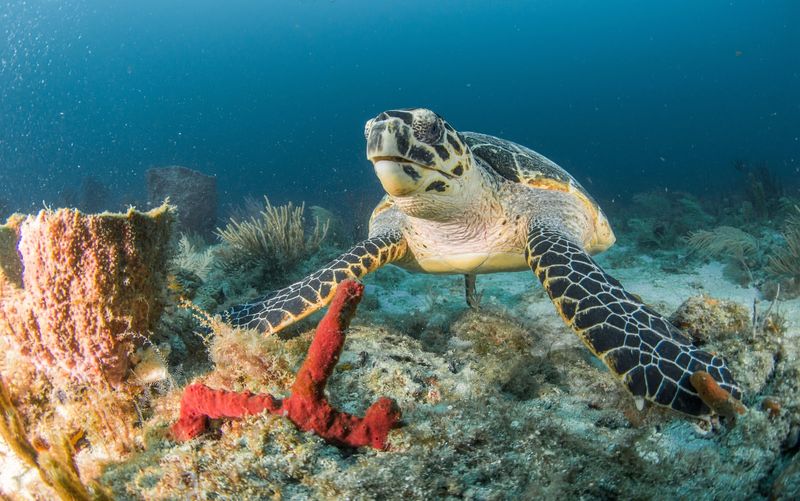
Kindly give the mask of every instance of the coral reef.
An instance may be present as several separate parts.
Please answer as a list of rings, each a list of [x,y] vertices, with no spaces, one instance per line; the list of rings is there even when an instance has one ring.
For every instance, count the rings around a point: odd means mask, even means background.
[[[688,331],[707,351],[723,354],[745,390],[746,412],[709,388],[709,401],[732,417],[708,426],[650,406],[640,412],[610,373],[591,356],[560,320],[542,289],[534,286],[529,273],[479,276],[483,299],[480,311],[469,311],[463,302],[463,277],[414,275],[390,266],[365,279],[367,294],[350,326],[338,363],[331,360],[324,378],[311,384],[331,407],[352,416],[365,416],[369,405],[385,394],[401,408],[405,425],[385,436],[386,452],[365,446],[357,452],[337,448],[315,433],[305,433],[288,418],[266,412],[218,421],[200,420],[221,433],[213,439],[174,441],[169,429],[180,412],[182,393],[173,382],[163,388],[150,382],[165,377],[164,358],[169,357],[171,378],[198,383],[191,392],[203,407],[243,415],[229,404],[259,403],[275,407],[301,393],[291,388],[315,335],[309,322],[274,337],[234,328],[208,317],[211,328],[197,336],[188,312],[168,305],[151,339],[130,357],[137,365],[123,384],[146,384],[134,413],[128,401],[113,400],[123,392],[67,394],[42,381],[28,382],[35,373],[22,365],[9,374],[0,363],[30,444],[49,443],[53,453],[62,441],[42,430],[63,429],[77,450],[73,461],[90,492],[93,478],[116,499],[239,498],[458,498],[481,499],[528,498],[700,498],[797,499],[800,487],[800,345],[796,342],[800,300],[781,301],[752,303],[757,290],[733,285],[718,263],[684,259],[667,274],[663,263],[686,252],[665,242],[652,256],[620,247],[596,258],[607,268],[621,255],[629,256],[614,274],[658,309],[677,312],[670,319]],[[174,277],[165,282],[171,292],[212,308],[238,294],[251,294],[258,273],[245,267],[233,273],[219,262],[232,249],[225,243],[209,246],[188,235],[180,240],[169,270]],[[84,437],[53,415],[84,415],[87,422],[97,420],[92,407],[115,405],[123,410],[105,411],[109,433],[102,437],[90,429]],[[751,269],[759,283],[767,255],[784,242],[766,223],[763,232],[747,226],[747,233],[759,236],[759,255]],[[137,447],[132,455],[100,454],[113,434],[135,434]],[[11,293],[22,287],[22,267],[0,261],[0,278]],[[0,228],[0,254],[22,260],[13,243],[5,246],[3,238],[18,241],[21,221]],[[667,194],[671,217],[680,218],[678,195]],[[723,221],[675,224],[694,231]],[[284,281],[288,269],[274,270],[274,279]],[[683,236],[666,227],[675,246]],[[313,269],[315,256],[296,265]],[[742,227],[734,218],[724,223]],[[657,223],[656,215],[640,214]],[[91,403],[80,408],[77,398]]]
[[[205,311],[215,311],[219,308],[244,302],[277,285],[281,285],[322,265],[331,253],[328,227],[336,222],[328,211],[312,210],[313,222],[307,224],[305,204],[295,205],[273,206],[266,197],[262,203],[247,198],[243,206],[231,210],[232,216],[225,227],[217,228],[218,243],[209,245],[195,235],[183,234],[177,242],[175,255],[170,265],[170,289],[175,295],[191,300]]]
[[[312,430],[331,443],[353,447],[369,445],[378,449],[386,449],[388,432],[399,423],[400,413],[393,401],[383,398],[374,403],[366,412],[363,419],[334,409],[324,396],[324,389],[340,356],[345,340],[344,332],[347,328],[363,293],[363,285],[349,280],[340,284],[327,313],[319,324],[305,361],[298,372],[290,397],[280,400],[268,395],[254,395],[249,392],[238,393],[212,389],[200,384],[193,384],[185,389],[181,402],[180,420],[171,428],[174,436],[180,440],[190,439],[205,430],[208,418],[232,417],[236,418],[268,411],[273,414],[285,416],[300,429],[304,431]]]
[[[331,256],[340,253],[339,244],[332,237],[331,228],[339,227],[342,223],[332,213],[319,207],[306,208],[304,204],[297,206],[291,203],[275,207],[266,197],[260,202],[247,197],[241,205],[230,208],[231,216],[227,225],[217,229],[218,242],[209,244],[197,235],[184,233],[177,239],[174,256],[170,263],[170,290],[174,295],[191,301],[205,311],[214,311],[247,301],[267,290],[306,275],[324,265]]]
[[[170,204],[177,208],[176,230],[187,233],[195,233],[207,238],[211,236],[216,225],[217,215],[217,193],[216,178],[182,166],[168,166],[149,169],[146,174],[147,182],[148,202],[151,207],[160,206],[167,198]]]
[[[766,498],[775,493],[788,500],[797,495],[797,477],[790,458],[798,448],[790,430],[800,423],[797,363],[799,346],[785,342],[767,384],[749,395],[748,411],[713,431],[700,431],[694,423],[657,408],[637,411],[629,396],[552,313],[552,304],[524,276],[484,277],[485,299],[482,311],[465,311],[462,295],[450,303],[448,293],[428,305],[413,289],[425,290],[424,284],[463,288],[463,280],[390,273],[390,279],[368,281],[367,290],[384,305],[353,320],[341,358],[328,381],[329,399],[339,408],[359,415],[376,395],[392,396],[403,411],[404,427],[389,434],[389,453],[364,448],[357,454],[336,450],[315,434],[301,432],[286,419],[266,413],[223,423],[220,439],[173,443],[160,438],[167,429],[163,416],[176,415],[178,402],[171,396],[151,433],[155,444],[140,455],[106,469],[102,479],[118,498],[173,499],[193,496],[369,499],[434,498],[500,499],[561,498],[592,499],[637,498]],[[421,316],[436,317],[438,339],[424,335],[417,340],[391,322],[376,327],[375,320],[397,305],[420,305]],[[309,334],[282,342],[272,335],[257,351],[264,359],[281,359],[300,348]],[[251,370],[219,364],[213,373],[237,381]],[[493,309],[496,303],[511,304],[519,316],[527,305],[537,308],[523,320]],[[764,395],[781,402],[782,412],[772,418],[759,404]],[[760,349],[758,341],[741,349],[743,356]],[[717,341],[708,328],[710,342],[737,341],[729,334]],[[520,286],[524,297],[498,287]],[[737,374],[751,366],[746,357]],[[780,344],[784,333],[771,333]]]
[[[74,210],[43,211],[18,223],[19,239],[17,247],[22,270],[23,288],[6,288],[0,299],[0,332],[21,347],[35,365],[52,380],[66,379],[99,387],[120,385],[129,367],[128,356],[154,326],[162,311],[166,260],[172,216],[167,205],[146,214],[131,210],[124,214],[85,215]],[[134,333],[142,337],[136,340]]]

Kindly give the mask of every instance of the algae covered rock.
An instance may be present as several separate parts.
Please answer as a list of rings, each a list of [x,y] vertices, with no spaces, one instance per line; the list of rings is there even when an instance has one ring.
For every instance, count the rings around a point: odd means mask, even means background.
[[[206,435],[191,443],[177,444],[161,439],[158,432],[178,418],[177,398],[165,397],[160,413],[147,425],[156,441],[143,455],[108,467],[100,480],[120,498],[174,499],[202,492],[222,497],[281,496],[288,499],[421,499],[646,498],[767,497],[782,460],[781,443],[792,443],[790,428],[797,424],[796,355],[778,347],[783,335],[753,330],[745,305],[715,300],[699,301],[690,320],[703,335],[707,349],[724,354],[746,389],[748,412],[710,433],[700,431],[689,418],[651,406],[639,412],[625,389],[553,315],[519,314],[524,308],[493,308],[489,291],[482,310],[470,311],[463,305],[461,281],[453,280],[453,290],[438,300],[419,299],[407,281],[418,278],[391,271],[367,291],[377,295],[384,285],[392,291],[371,310],[359,311],[351,327],[338,365],[328,384],[330,402],[350,413],[361,414],[374,399],[385,394],[399,403],[405,426],[391,432],[389,452],[340,450],[274,416],[262,415],[223,424],[220,434]],[[204,383],[222,388],[284,394],[310,340],[310,331],[287,340],[217,326],[209,348],[216,368],[202,378]],[[757,405],[766,392],[784,405],[779,417],[771,417]],[[529,293],[521,304],[543,306],[549,314],[552,307],[543,293]],[[774,491],[793,493],[792,470]],[[778,350],[783,354],[771,377],[767,362]],[[395,303],[423,306],[398,309]],[[707,309],[722,304],[721,312]]]
[[[745,396],[759,392],[763,387],[774,370],[783,332],[781,322],[776,314],[768,315],[760,321],[755,321],[751,312],[743,305],[733,301],[718,299],[705,295],[688,298],[670,318],[671,322],[692,336],[697,344],[702,345],[711,351],[723,353],[739,383],[745,391]]]
[[[670,322],[691,336],[696,342],[701,344],[705,342],[728,338],[737,334],[750,327],[751,321],[751,313],[742,305],[733,301],[716,299],[706,295],[689,297],[669,318]]]

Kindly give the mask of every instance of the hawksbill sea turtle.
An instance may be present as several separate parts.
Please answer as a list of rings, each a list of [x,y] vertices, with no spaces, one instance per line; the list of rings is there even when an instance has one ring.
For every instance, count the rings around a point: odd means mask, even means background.
[[[426,109],[400,109],[383,112],[365,124],[367,155],[386,193],[371,215],[368,238],[301,281],[225,312],[225,318],[237,326],[275,332],[325,306],[332,298],[337,285],[348,278],[357,279],[389,263],[417,272],[466,275],[468,303],[474,303],[475,274],[531,269],[542,284],[562,318],[633,395],[640,410],[646,400],[691,416],[707,418],[715,413],[699,396],[690,379],[693,372],[706,371],[720,386],[738,400],[742,393],[722,358],[694,346],[690,338],[661,315],[628,292],[589,256],[610,247],[616,239],[607,219],[597,203],[573,177],[551,160],[521,145],[485,134],[458,131],[434,112]]]

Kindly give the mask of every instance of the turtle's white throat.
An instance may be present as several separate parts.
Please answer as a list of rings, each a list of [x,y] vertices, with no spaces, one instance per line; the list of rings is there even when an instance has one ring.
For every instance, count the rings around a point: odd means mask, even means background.
[[[476,168],[459,178],[443,176],[440,171],[411,163],[377,160],[374,164],[375,171],[384,189],[392,199],[398,209],[408,216],[434,221],[447,221],[459,218],[473,206],[480,206],[487,193],[480,179],[474,179]],[[430,187],[444,187],[443,191]]]

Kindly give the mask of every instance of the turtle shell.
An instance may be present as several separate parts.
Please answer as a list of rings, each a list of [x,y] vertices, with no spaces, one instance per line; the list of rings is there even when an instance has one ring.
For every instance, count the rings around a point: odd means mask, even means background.
[[[554,162],[542,155],[528,148],[513,142],[485,134],[470,132],[463,132],[462,136],[475,156],[482,160],[497,173],[507,180],[534,188],[571,192],[578,192],[597,208],[597,203],[574,177]]]
[[[614,243],[615,237],[606,217],[597,203],[576,179],[554,162],[542,155],[528,148],[510,141],[483,134],[464,131],[461,135],[470,148],[474,156],[481,160],[502,177],[510,181],[535,189],[561,191],[574,195],[584,205],[594,225],[593,235],[585,244],[586,250],[591,253],[601,252]]]

